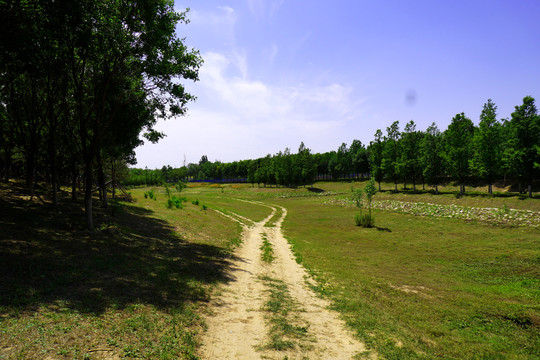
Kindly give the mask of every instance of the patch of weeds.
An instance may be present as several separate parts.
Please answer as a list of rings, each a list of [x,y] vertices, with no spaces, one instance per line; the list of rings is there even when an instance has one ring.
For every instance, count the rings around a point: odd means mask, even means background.
[[[192,201],[193,206],[194,205],[197,205],[198,207],[199,203],[199,200],[196,200]]]
[[[271,263],[275,259],[272,244],[268,241],[267,236],[266,234],[263,234],[263,242],[260,248],[262,251],[261,256],[263,261],[267,263]]]
[[[208,206],[203,204],[202,205],[202,210],[205,211],[208,209]]]
[[[308,325],[300,319],[299,314],[300,310],[297,303],[291,298],[287,285],[283,281],[265,276],[260,278],[268,288],[269,298],[267,302],[263,305],[263,310],[267,312],[266,318],[270,324],[269,339],[261,348],[282,351],[298,347],[302,349],[306,349],[310,347],[307,341],[312,341],[308,333]]]

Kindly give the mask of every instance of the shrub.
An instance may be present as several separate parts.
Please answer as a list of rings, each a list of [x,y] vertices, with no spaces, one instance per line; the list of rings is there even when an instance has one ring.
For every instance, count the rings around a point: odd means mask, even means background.
[[[192,204],[197,205],[199,205],[199,200],[196,200],[192,201]]]
[[[207,206],[203,204],[202,206],[202,210],[206,210],[209,208]]]
[[[366,228],[370,228],[374,227],[374,218],[372,215],[368,214],[364,214],[360,213],[355,216],[355,220],[356,226],[360,226]]]
[[[173,194],[172,198],[168,199],[167,203],[167,207],[169,208],[173,208],[173,206],[177,208],[183,208],[182,203],[183,202],[187,201],[188,200],[184,197],[181,197],[181,198],[174,195]]]

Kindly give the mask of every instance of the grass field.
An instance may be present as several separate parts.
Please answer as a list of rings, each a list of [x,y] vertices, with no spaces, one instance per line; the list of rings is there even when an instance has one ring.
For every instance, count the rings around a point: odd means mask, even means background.
[[[316,191],[308,189],[255,189],[247,187],[225,188],[224,193],[231,197],[259,199],[286,207],[288,215],[283,225],[285,234],[293,245],[299,259],[320,281],[319,291],[334,300],[334,307],[341,313],[360,338],[382,357],[389,359],[477,358],[494,359],[540,359],[540,230],[528,227],[497,226],[472,219],[467,221],[426,216],[416,216],[388,211],[374,211],[378,229],[362,229],[354,226],[355,208],[330,204],[329,200],[350,198],[350,187],[362,187],[364,183],[316,183]],[[516,196],[489,196],[476,192],[463,197],[456,197],[455,189],[447,188],[441,195],[383,192],[376,195],[374,200],[385,200],[480,207],[520,209],[539,212],[539,200]]]
[[[123,211],[115,217],[96,206],[96,220],[100,231],[92,232],[84,231],[84,217],[80,204],[72,204],[65,199],[60,208],[36,201],[32,202],[21,196],[21,188],[1,184],[0,216],[0,359],[42,359],[46,358],[87,359],[116,358],[173,359],[196,359],[197,337],[204,325],[198,314],[210,298],[214,285],[228,280],[225,273],[232,255],[230,245],[239,241],[240,227],[216,212],[204,211],[201,206],[186,203],[184,209],[166,209],[164,194],[158,194],[158,201],[143,198],[143,189],[133,191],[135,202],[122,204]]]
[[[234,244],[239,244],[240,226],[215,211],[232,212],[259,222],[270,214],[270,208],[241,201],[245,198],[283,206],[289,211],[282,227],[298,258],[319,280],[318,291],[330,298],[359,338],[383,359],[540,359],[540,230],[527,226],[500,226],[480,221],[413,215],[390,211],[374,210],[376,229],[363,229],[354,226],[355,207],[342,205],[350,197],[351,187],[363,187],[362,183],[316,183],[313,189],[256,188],[249,184],[205,185],[190,186],[179,195],[187,197],[183,209],[167,209],[164,188],[154,188],[159,200],[144,199],[143,193],[149,189],[132,189],[135,202],[122,204],[123,211],[117,217],[97,207],[96,221],[101,229],[93,233],[83,230],[84,220],[80,205],[64,201],[60,208],[26,199],[16,185],[1,185],[0,218],[0,359],[39,359],[43,358],[94,359],[106,354],[130,358],[196,358],[198,334],[205,325],[200,317],[215,285],[227,281],[226,272]],[[540,200],[506,195],[491,197],[479,193],[457,198],[453,188],[444,188],[442,195],[382,192],[375,195],[374,201],[394,201],[540,211]],[[394,184],[383,184],[385,189],[391,189]]]

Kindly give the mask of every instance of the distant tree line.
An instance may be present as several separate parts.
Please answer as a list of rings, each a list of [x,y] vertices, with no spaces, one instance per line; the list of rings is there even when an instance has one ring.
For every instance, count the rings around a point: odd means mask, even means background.
[[[183,114],[186,110],[186,105],[193,97],[185,91],[179,79],[197,80],[201,60],[197,51],[188,49],[176,34],[176,24],[187,22],[186,14],[175,12],[173,0],[112,1],[108,0],[5,0],[0,2],[0,169],[3,180],[15,177],[25,177],[30,193],[34,195],[34,185],[37,180],[49,182],[54,204],[58,202],[57,192],[60,184],[72,184],[72,198],[77,198],[77,183],[83,180],[87,228],[93,229],[92,198],[96,183],[101,190],[103,206],[107,207],[106,168],[110,168],[110,175],[114,179],[117,168],[134,162],[134,148],[141,144],[140,135],[144,134],[147,140],[154,142],[164,136],[153,128],[157,120]]]
[[[292,187],[311,184],[318,179],[349,179],[373,176],[379,184],[384,180],[393,182],[397,192],[399,183],[403,183],[405,188],[410,184],[415,192],[418,184],[433,186],[438,194],[438,185],[451,179],[459,182],[461,195],[465,192],[465,185],[472,180],[480,181],[488,185],[488,191],[492,195],[492,186],[496,180],[513,181],[532,198],[532,183],[540,177],[540,119],[533,97],[527,96],[511,115],[510,119],[497,119],[497,106],[490,100],[484,104],[477,127],[464,113],[456,114],[446,130],[441,132],[435,122],[424,131],[417,130],[415,122],[409,121],[401,132],[398,120],[388,127],[385,134],[380,130],[376,131],[374,138],[367,147],[355,139],[349,148],[344,142],[336,151],[313,154],[302,142],[297,153],[291,153],[289,149],[258,159],[237,161],[230,163],[210,162],[206,156],[202,157],[198,164],[190,164],[176,169],[166,166],[159,170],[130,169],[129,184],[145,184],[183,180],[230,181],[245,181],[262,186],[280,185]]]

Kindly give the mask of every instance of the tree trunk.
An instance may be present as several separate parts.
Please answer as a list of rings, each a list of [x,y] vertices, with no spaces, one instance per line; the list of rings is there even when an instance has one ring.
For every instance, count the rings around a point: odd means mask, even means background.
[[[112,184],[112,196],[113,200],[115,198],[116,184],[116,177],[114,163],[115,163],[114,159],[111,159],[111,166]]]
[[[108,196],[105,182],[105,178],[103,170],[103,164],[102,160],[101,153],[99,150],[97,154],[98,174],[98,179],[101,196],[102,207],[104,208],[108,208],[108,200],[107,196]]]
[[[85,174],[84,172],[85,180],[85,208],[86,220],[87,230],[94,230],[92,207],[92,160],[87,158],[85,161]]]
[[[73,201],[77,201],[77,183],[78,173],[76,164],[75,160],[73,160],[72,165],[72,181],[71,200]]]
[[[380,181],[378,182],[379,192],[381,191],[381,182]]]
[[[534,197],[532,195],[532,186],[530,183],[528,186],[528,197],[530,198]]]
[[[4,172],[4,180],[7,184],[8,183],[11,176],[11,164],[12,160],[11,157],[12,151],[11,147],[7,147],[9,148],[5,148],[5,153]]]
[[[51,176],[52,193],[52,197],[53,205],[58,205],[58,175],[56,165],[56,150],[54,140],[55,142],[54,135],[54,130],[51,130],[51,134],[49,136],[49,157]]]
[[[439,193],[438,189],[438,185],[436,183],[435,186],[435,192],[437,196]]]
[[[397,180],[395,183],[395,192],[398,192],[397,185]]]
[[[489,195],[492,196],[493,195],[492,188],[492,184],[489,184],[488,191],[489,191]]]
[[[27,155],[26,158],[26,164],[27,168],[26,175],[26,184],[30,191],[31,200],[32,199],[34,195],[35,170],[35,154],[33,150],[30,150]]]

